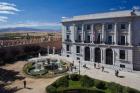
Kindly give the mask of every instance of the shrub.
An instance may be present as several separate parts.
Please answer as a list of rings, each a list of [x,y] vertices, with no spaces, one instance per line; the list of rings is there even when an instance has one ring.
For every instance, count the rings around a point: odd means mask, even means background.
[[[140,93],[140,91],[127,87],[126,86],[126,90],[127,92],[125,93]]]
[[[77,74],[72,74],[71,76],[70,74],[70,79],[74,81],[79,81],[81,76]]]
[[[94,84],[94,80],[89,77],[85,75],[86,76],[82,76],[80,80],[81,84],[81,86],[86,87],[92,87]]]
[[[55,87],[68,87],[69,85],[69,81],[67,77],[63,77],[57,80],[55,85],[57,86]]]
[[[111,93],[113,92],[114,93],[124,93],[125,89],[124,88],[126,87],[119,85],[121,84],[117,84],[113,82],[112,82],[108,84],[108,88],[110,89]]]
[[[106,89],[106,82],[98,80],[95,80],[95,84],[96,88],[101,89]]]
[[[104,91],[96,89],[92,89],[84,88],[80,88],[72,89],[69,88],[65,89],[58,89],[57,93],[106,93]]]
[[[55,87],[51,85],[47,87],[46,90],[48,93],[56,93],[56,87]]]

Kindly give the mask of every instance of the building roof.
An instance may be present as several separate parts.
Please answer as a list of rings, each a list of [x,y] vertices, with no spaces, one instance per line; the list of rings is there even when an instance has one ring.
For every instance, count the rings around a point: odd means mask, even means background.
[[[90,14],[86,15],[74,16],[71,18],[67,18],[62,20],[62,22],[66,22],[75,21],[84,20],[99,19],[115,18],[120,17],[129,17],[135,15],[136,16],[140,16],[140,11],[132,10],[122,10],[124,11],[120,11],[108,12],[102,13]]]

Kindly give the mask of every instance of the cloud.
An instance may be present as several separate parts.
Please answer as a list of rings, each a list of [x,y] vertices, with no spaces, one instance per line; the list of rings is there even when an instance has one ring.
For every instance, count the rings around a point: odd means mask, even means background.
[[[68,17],[63,16],[60,18],[64,19]]]
[[[121,6],[118,8],[121,10],[126,8],[127,7]]]
[[[52,22],[23,22],[25,23],[19,22],[21,23],[17,23],[13,24],[15,23],[11,24],[1,25],[0,28],[8,28],[11,27],[9,28],[20,27],[59,27],[62,25],[60,23]]]
[[[133,6],[132,9],[136,10],[140,10],[140,6]]]
[[[7,15],[12,14],[12,15],[17,13],[15,12],[19,12],[20,10],[16,8],[16,5],[12,3],[2,2],[0,2],[0,14],[4,14]],[[0,16],[0,22],[7,22],[8,17],[4,16]]]
[[[109,9],[110,11],[121,10],[125,9],[127,7],[121,6],[117,7],[119,8],[111,8]]]
[[[8,17],[2,16],[0,16],[0,22],[7,22]]]
[[[118,10],[116,8],[112,8],[108,9],[111,11]]]
[[[14,12],[21,11],[15,7],[16,5],[8,3],[0,2],[0,11],[16,11]]]
[[[0,14],[16,14],[12,11],[0,11]]]
[[[5,2],[0,2],[0,5],[11,6],[17,6],[15,4],[11,3],[12,4]]]

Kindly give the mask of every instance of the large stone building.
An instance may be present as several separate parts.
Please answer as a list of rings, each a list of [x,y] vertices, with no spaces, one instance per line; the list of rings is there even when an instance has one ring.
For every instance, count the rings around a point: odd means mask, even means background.
[[[140,13],[139,11],[131,10],[127,10],[123,11],[109,12],[103,13],[91,14],[87,15],[75,16],[71,18],[63,19],[62,22],[62,48],[62,55],[64,56],[71,57],[75,60],[80,60],[81,64],[91,64],[95,62],[98,63],[102,64],[106,67],[111,68],[121,69],[129,71],[136,70],[140,70],[140,47],[139,49],[140,43]]]

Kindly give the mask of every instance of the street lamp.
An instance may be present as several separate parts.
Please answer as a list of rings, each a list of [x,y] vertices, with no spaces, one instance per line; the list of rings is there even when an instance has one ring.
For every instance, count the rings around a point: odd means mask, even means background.
[[[80,60],[79,62],[79,76],[80,74]]]

